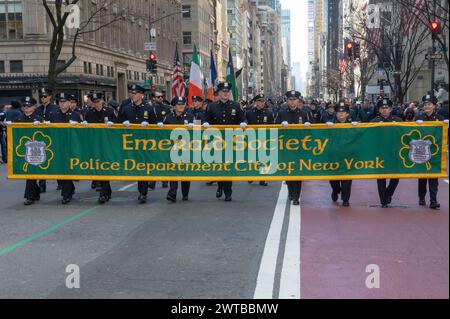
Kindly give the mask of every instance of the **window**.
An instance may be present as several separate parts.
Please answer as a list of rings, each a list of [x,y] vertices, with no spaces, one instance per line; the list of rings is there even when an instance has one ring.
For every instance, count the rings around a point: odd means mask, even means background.
[[[14,61],[10,61],[10,73],[23,73],[23,62],[21,60],[18,60]]]
[[[5,73],[5,63],[4,61],[0,61],[0,73]]]
[[[183,32],[183,44],[188,45],[192,44],[192,33],[190,32]]]
[[[96,64],[96,75],[100,75],[100,69],[99,66],[100,68],[99,64]]]
[[[111,69],[110,73],[111,71],[111,77],[114,77],[114,67],[109,68]]]
[[[88,65],[88,73],[91,74],[92,74],[92,63],[89,62]]]
[[[88,63],[87,62],[83,62],[84,72],[86,74],[90,73],[89,72],[88,67]]]
[[[182,12],[182,17],[185,18],[191,18],[191,6],[189,5],[183,5],[182,8],[183,14]]]
[[[9,40],[22,39],[23,37],[22,14],[22,4],[18,1],[14,2],[10,0],[6,5],[5,1],[1,1],[0,6],[0,39],[11,39]]]
[[[103,76],[104,76],[104,66],[102,65],[100,65],[100,75]]]

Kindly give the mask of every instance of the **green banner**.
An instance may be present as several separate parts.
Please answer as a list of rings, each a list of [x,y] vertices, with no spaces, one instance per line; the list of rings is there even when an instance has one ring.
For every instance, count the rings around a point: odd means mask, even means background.
[[[84,126],[80,125],[56,124],[34,126],[30,124],[14,124],[8,127],[8,177],[12,179],[50,179],[151,181],[160,180],[222,181],[227,180],[247,181],[270,180],[325,180],[391,178],[437,178],[446,176],[446,158],[448,126],[439,122],[431,122],[420,125],[413,123],[381,123],[352,125],[341,124],[330,127],[323,125],[304,126],[293,125],[286,129],[275,126],[250,126],[243,130],[238,127],[214,127],[207,129],[196,127],[168,126],[161,128],[150,126],[146,128],[137,125],[127,128],[117,124],[111,127],[101,124]]]

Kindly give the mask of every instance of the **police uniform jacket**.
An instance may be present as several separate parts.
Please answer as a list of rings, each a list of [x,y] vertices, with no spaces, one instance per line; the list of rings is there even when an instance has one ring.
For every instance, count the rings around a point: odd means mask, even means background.
[[[59,109],[57,105],[50,103],[47,105],[41,105],[36,109],[35,113],[40,116],[46,121],[49,121],[50,117],[50,114],[58,111]]]
[[[205,116],[205,122],[215,125],[238,125],[241,123],[245,122],[245,115],[243,111],[238,103],[231,101],[227,101],[225,104],[219,101],[209,105],[206,111]]]
[[[180,124],[180,125],[192,123],[194,122],[194,117],[191,113],[187,112],[181,113],[183,114],[178,115],[174,112],[171,112],[165,117],[164,122],[166,124],[173,124],[175,125]]]
[[[444,117],[440,115],[435,112],[429,116],[424,113],[417,116],[415,120],[432,121],[444,121]]]
[[[30,116],[26,115],[23,112],[15,121],[15,122],[24,123],[32,123],[36,121],[42,122],[45,120],[40,115],[36,114],[36,111],[29,115]]]
[[[83,120],[82,116],[79,112],[70,110],[70,109],[65,113],[64,113],[59,109],[55,112],[50,113],[49,117],[49,121],[52,123],[68,123],[71,121],[82,122]]]
[[[280,111],[277,116],[275,120],[277,124],[281,124],[283,122],[287,122],[290,124],[302,124],[309,121],[309,118],[307,112],[299,108],[297,108],[293,110],[289,108],[288,109]]]
[[[134,124],[139,124],[143,122],[147,122],[150,124],[154,124],[158,123],[157,118],[154,111],[153,106],[146,102],[143,103],[137,106],[135,103],[125,106],[125,107],[120,115],[119,121],[121,122],[128,121]],[[163,118],[161,121],[162,122]]]
[[[117,118],[114,111],[111,107],[105,106],[99,111],[98,111],[94,108],[87,110],[85,116],[85,120],[90,123],[102,123],[113,122],[113,123],[117,121]]]
[[[251,125],[256,125],[273,124],[274,122],[274,116],[267,108],[259,109],[255,107],[254,108],[249,110],[246,114],[246,119],[248,124]]]
[[[385,122],[402,122],[404,121],[400,118],[396,116],[391,115],[387,118],[385,118],[380,115],[379,115],[370,121],[370,122],[374,123]]]

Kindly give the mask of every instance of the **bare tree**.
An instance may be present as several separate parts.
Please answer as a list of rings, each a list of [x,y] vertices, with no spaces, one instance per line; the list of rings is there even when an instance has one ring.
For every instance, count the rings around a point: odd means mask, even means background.
[[[427,48],[426,44],[429,39],[429,31],[425,28],[421,26],[412,28],[405,34],[405,26],[410,22],[404,14],[404,7],[397,2],[392,1],[392,10],[383,14],[380,28],[371,29],[366,26],[366,28],[353,28],[353,38],[365,41],[369,54],[375,56],[378,61],[378,66],[385,71],[387,82],[395,96],[396,102],[402,103],[409,89],[419,73],[425,65],[426,61],[424,58]]]
[[[335,97],[335,101],[338,101],[340,92],[344,88],[343,85],[343,80],[342,75],[339,70],[327,69],[322,72],[322,79],[323,87],[327,89],[328,93],[334,96]]]
[[[449,41],[448,37],[449,31],[449,4],[448,0],[419,1],[409,0],[397,0],[403,7],[403,11],[409,18],[413,22],[409,29],[419,25],[428,29],[431,21],[437,21],[441,23],[442,30],[441,33],[436,35],[435,39],[439,44],[443,53],[444,59],[448,70],[449,66],[449,57],[448,49]]]
[[[70,14],[66,9],[69,5],[78,5],[80,0],[58,0],[52,1],[42,0],[42,4],[50,21],[52,28],[49,57],[48,82],[48,88],[54,91],[57,86],[57,77],[73,63],[77,58],[77,42],[84,34],[97,32],[102,29],[121,20],[123,20],[130,16],[126,12],[118,10],[117,0],[105,0],[99,1],[95,4],[90,1],[88,7],[80,17],[80,26],[74,31],[68,31],[65,26]],[[62,49],[65,44],[71,45],[71,57],[63,63],[58,64]]]

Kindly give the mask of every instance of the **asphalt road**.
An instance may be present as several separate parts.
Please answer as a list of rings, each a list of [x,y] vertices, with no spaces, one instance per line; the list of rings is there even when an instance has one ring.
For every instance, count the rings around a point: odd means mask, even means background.
[[[215,187],[209,187],[202,183],[193,183],[189,202],[166,203],[166,191],[159,182],[156,190],[149,193],[149,203],[138,206],[136,186],[125,182],[113,182],[113,201],[103,206],[96,205],[97,195],[88,182],[77,182],[75,200],[68,206],[61,206],[55,182],[49,180],[47,193],[43,194],[40,202],[30,207],[23,206],[23,181],[6,180],[6,165],[0,165],[0,298],[257,298],[448,298],[449,272],[448,182],[441,180],[440,197],[442,209],[438,212],[417,206],[417,181],[404,179],[394,200],[395,208],[384,210],[379,208],[375,181],[357,181],[354,185],[351,208],[345,209],[331,202],[328,182],[305,182],[301,208],[291,206],[286,203],[286,187],[280,183],[270,183],[269,187],[261,187],[257,184],[234,183],[233,203],[215,199]],[[380,289],[368,289],[365,284],[367,264],[377,264],[380,269]],[[66,287],[66,266],[76,264],[80,270],[80,288],[70,289]]]

